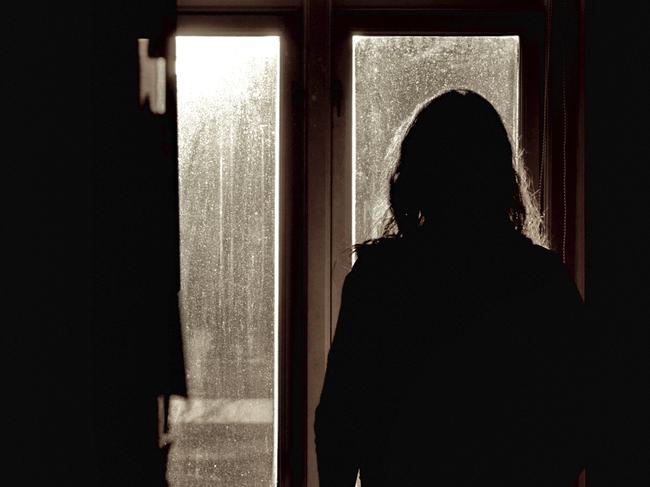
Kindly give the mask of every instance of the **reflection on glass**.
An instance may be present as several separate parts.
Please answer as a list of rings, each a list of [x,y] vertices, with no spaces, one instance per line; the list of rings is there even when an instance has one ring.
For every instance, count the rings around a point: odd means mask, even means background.
[[[178,37],[176,41],[178,122],[181,262],[181,304],[189,399],[173,398],[170,411],[172,445],[167,475],[170,485],[176,487],[209,485],[235,487],[274,485],[276,476],[277,375],[278,217],[278,166],[279,36],[265,37]]]
[[[394,167],[397,146],[392,142],[401,140],[403,126],[417,106],[434,96],[450,89],[468,89],[479,93],[492,103],[500,114],[517,150],[518,126],[519,52],[519,38],[514,36],[353,36],[353,176],[352,243],[379,236],[388,201],[388,179]]]

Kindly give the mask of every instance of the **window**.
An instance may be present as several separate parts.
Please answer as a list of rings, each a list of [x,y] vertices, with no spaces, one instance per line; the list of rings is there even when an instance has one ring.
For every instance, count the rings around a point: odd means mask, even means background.
[[[541,198],[552,196],[544,110],[548,88],[545,81],[544,13],[535,2],[523,2],[516,11],[498,4],[478,10],[471,0],[450,2],[456,10],[430,8],[426,1],[410,0],[411,9],[395,10],[388,0],[358,6],[351,0],[319,1],[277,0],[234,2],[181,1],[176,43],[181,229],[182,312],[189,399],[173,398],[169,416],[173,441],[167,475],[172,486],[317,485],[313,432],[313,412],[319,397],[329,344],[334,332],[342,282],[352,263],[350,245],[376,235],[386,208],[387,179],[394,162],[391,143],[402,124],[419,104],[447,88],[469,88],[482,94],[496,106]]]
[[[264,19],[255,27],[235,16],[227,19],[201,16],[180,19],[175,43],[178,128],[181,285],[180,298],[188,391],[188,398],[171,397],[168,419],[172,441],[166,475],[171,486],[208,485],[239,486],[277,485],[278,478],[281,384],[281,344],[288,322],[286,296],[291,279],[286,273],[291,245],[283,230],[291,224],[291,210],[286,210],[291,191],[292,117],[287,116],[291,98],[291,78],[296,69],[288,24],[280,16]]]
[[[388,199],[387,182],[395,162],[394,143],[399,141],[403,135],[403,127],[417,107],[437,94],[450,89],[465,88],[481,93],[497,108],[516,147],[519,135],[519,39],[513,36],[352,36],[352,128],[352,206],[352,244],[379,236],[380,225],[385,212]]]
[[[176,43],[176,60],[178,112],[181,263],[181,306],[190,400],[172,400],[170,423],[178,439],[172,448],[168,475],[171,485],[186,485],[197,480],[225,485],[251,485],[270,484],[275,480],[277,387],[278,209],[278,113],[280,41],[278,36],[242,37],[179,37]]]

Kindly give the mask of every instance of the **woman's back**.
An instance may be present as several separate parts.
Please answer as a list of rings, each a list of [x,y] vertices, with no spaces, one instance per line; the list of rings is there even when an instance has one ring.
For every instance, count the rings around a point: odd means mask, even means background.
[[[577,476],[580,396],[576,387],[578,369],[572,365],[580,332],[580,298],[557,256],[512,231],[483,245],[463,237],[443,242],[432,238],[386,239],[360,249],[358,260],[346,281],[341,312],[328,363],[328,372],[317,416],[317,441],[320,469],[329,469],[326,452],[331,448],[349,459],[332,461],[333,481],[322,480],[321,485],[347,485],[336,471],[348,461],[361,469],[363,487],[382,485],[545,485],[550,481]]]

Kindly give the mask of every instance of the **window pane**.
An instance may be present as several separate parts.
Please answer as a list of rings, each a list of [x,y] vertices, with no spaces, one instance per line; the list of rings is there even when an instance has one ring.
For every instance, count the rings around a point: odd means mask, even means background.
[[[167,476],[171,486],[223,486],[234,487],[271,485],[275,483],[276,442],[278,247],[278,165],[279,37],[177,37],[177,62],[181,268],[181,301],[184,344],[190,400],[173,398],[170,411],[172,445]]]
[[[514,36],[353,36],[354,109],[353,114],[353,217],[352,243],[379,236],[388,200],[388,180],[395,163],[395,146],[390,146],[394,138],[401,139],[400,126],[407,121],[417,106],[434,96],[450,89],[468,89],[479,93],[492,103],[500,114],[517,150],[518,126],[519,70],[519,38]]]

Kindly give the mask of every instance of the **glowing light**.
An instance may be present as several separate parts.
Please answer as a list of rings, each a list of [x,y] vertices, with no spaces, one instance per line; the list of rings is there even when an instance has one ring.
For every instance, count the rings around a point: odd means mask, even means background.
[[[172,440],[167,475],[171,487],[193,485],[226,485],[235,487],[253,485],[275,485],[277,477],[278,418],[279,241],[279,108],[280,38],[276,36],[261,37],[177,37],[176,43],[181,251],[181,303],[189,399],[173,398],[170,419]]]

